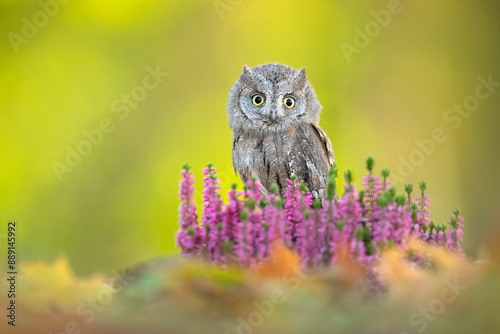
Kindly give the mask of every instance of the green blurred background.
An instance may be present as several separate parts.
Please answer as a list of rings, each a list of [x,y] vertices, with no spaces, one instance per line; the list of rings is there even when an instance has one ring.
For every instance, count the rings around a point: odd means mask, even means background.
[[[481,248],[481,239],[497,224],[500,180],[497,173],[498,163],[500,89],[483,102],[456,130],[442,118],[446,110],[475,92],[479,75],[500,81],[499,1],[400,1],[400,13],[392,15],[390,23],[372,33],[369,44],[347,60],[340,46],[343,42],[355,46],[356,27],[362,30],[373,20],[372,11],[387,10],[389,1],[290,1],[238,0],[200,1],[124,0],[120,1],[76,0],[58,6],[57,13],[45,23],[38,1],[0,0],[0,161],[0,222],[18,221],[18,251],[21,260],[51,260],[60,254],[68,256],[77,273],[108,272],[155,256],[177,252],[173,237],[177,227],[178,186],[181,166],[188,161],[194,168],[200,202],[201,169],[210,161],[216,164],[225,190],[236,180],[231,163],[231,132],[227,123],[226,104],[229,90],[245,64],[251,66],[274,61],[305,69],[323,107],[320,125],[329,133],[340,170],[354,168],[360,185],[366,157],[370,154],[376,158],[378,171],[385,166],[397,173],[401,157],[407,159],[417,148],[415,141],[430,138],[433,129],[442,128],[449,137],[400,183],[427,180],[432,203],[432,216],[438,223],[445,222],[458,204],[466,218],[464,247],[473,258]],[[114,127],[81,163],[58,179],[52,163],[65,163],[68,146],[74,150],[85,138],[83,131],[98,128],[102,119],[110,119]],[[169,75],[127,114],[113,112],[112,103],[142,84],[147,69],[158,67]],[[24,18],[40,26],[30,39],[23,37]]]

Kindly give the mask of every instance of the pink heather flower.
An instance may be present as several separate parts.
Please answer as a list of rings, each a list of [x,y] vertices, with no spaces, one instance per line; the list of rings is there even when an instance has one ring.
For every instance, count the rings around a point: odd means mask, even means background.
[[[426,182],[420,182],[419,187],[421,191],[421,197],[416,199],[415,202],[417,205],[417,216],[416,220],[420,231],[423,233],[423,226],[427,226],[430,221],[430,213],[428,209],[430,206],[430,201],[429,196],[424,193],[426,189]]]
[[[386,217],[387,221],[385,227],[385,242],[389,242],[392,241],[398,243],[400,242],[398,233],[400,232],[399,227],[400,229],[399,222],[399,217],[396,203],[392,203],[387,206]]]
[[[343,228],[340,215],[339,205],[339,201],[335,200],[324,201],[323,206],[323,213],[322,217],[323,221],[324,233],[322,237],[320,233],[320,237],[324,238],[324,245],[321,251],[323,254],[323,263],[327,265],[334,262],[337,254],[336,250],[340,247],[343,241],[343,236],[342,232]]]
[[[314,208],[312,214],[314,217],[315,222],[315,226],[317,237],[315,241],[316,247],[316,258],[315,262],[318,264],[322,264],[329,263],[330,257],[327,253],[329,251],[330,241],[333,231],[329,231],[328,228],[329,227],[326,220],[326,214],[325,209],[320,207],[321,203],[319,200],[315,200],[314,204]]]
[[[246,182],[245,195],[246,202],[249,210],[248,223],[251,224],[251,251],[250,255],[257,260],[263,260],[268,253],[270,248],[268,242],[267,229],[263,223],[262,216],[262,212],[257,209],[257,204],[259,204],[262,198],[261,184],[255,178]]]
[[[419,225],[427,225],[430,221],[430,213],[428,209],[430,206],[430,200],[428,195],[424,195],[424,196],[417,199],[416,198],[416,202],[418,207],[418,217]]]
[[[343,226],[342,236],[345,242],[354,237],[355,232],[357,228],[362,220],[361,211],[361,206],[359,202],[359,194],[354,185],[346,184],[345,187],[345,192],[342,197],[342,200],[339,201],[338,206],[339,214],[341,218]]]
[[[223,218],[223,211],[224,205],[219,192],[221,187],[218,185],[220,181],[216,178],[216,169],[211,167],[209,163],[208,168],[203,168],[203,175],[205,176],[203,179],[204,186],[203,195],[203,215],[201,220],[202,224],[202,228],[205,232],[206,245],[207,255],[209,260],[215,263],[225,263],[227,259],[227,254],[223,249],[223,245],[226,239],[228,239],[230,231],[226,223],[228,221]]]
[[[353,258],[361,262],[367,262],[371,259],[366,255],[366,250],[362,237],[356,236],[350,240],[350,251]]]
[[[229,239],[233,240],[236,233],[236,225],[239,221],[242,208],[242,204],[238,197],[240,193],[236,189],[236,184],[233,184],[232,189],[228,193],[228,204],[225,209],[224,214],[225,225],[227,225]]]
[[[292,179],[287,181],[289,185],[286,190],[286,198],[287,202],[285,208],[287,222],[286,226],[287,230],[286,237],[286,241],[289,246],[295,248],[302,256],[302,260],[305,267],[312,267],[311,263],[317,262],[316,241],[318,240],[312,236],[316,233],[316,223],[312,217],[310,211],[313,200],[312,194],[308,191],[306,186],[302,183],[298,185],[293,176]]]
[[[437,245],[439,245],[444,246],[445,244],[445,235],[443,231],[439,231],[436,235],[436,241]]]
[[[236,222],[235,227],[236,232],[234,236],[234,241],[235,243],[233,247],[234,253],[236,256],[238,264],[243,267],[250,265],[252,261],[251,256],[253,252],[252,239],[252,224],[248,220],[248,214],[245,207],[243,208],[240,215],[240,219]]]
[[[392,214],[389,207],[385,206],[380,208],[378,215],[376,219],[372,221],[371,226],[371,231],[372,241],[378,244],[387,243],[391,235],[391,228]]]
[[[193,189],[194,179],[192,174],[189,170],[189,166],[185,164],[185,169],[181,170],[182,178],[180,184],[180,195],[181,203],[179,207],[180,220],[179,221],[180,228],[176,235],[176,245],[181,248],[181,254],[188,256],[198,254],[201,250],[203,242],[203,234],[199,227],[197,219],[196,207],[194,203],[194,187]]]
[[[265,256],[269,251],[269,244],[267,238],[267,230],[262,221],[262,212],[254,209],[250,211],[248,222],[252,225],[252,250],[251,254],[254,259],[259,260],[264,260]]]
[[[396,204],[398,203],[390,203],[380,208],[380,213],[378,217],[378,221],[373,223],[373,240],[380,243],[384,243],[393,242],[399,244],[401,243],[401,234],[405,234],[405,225],[403,220],[402,222],[402,213],[401,207]]]
[[[267,204],[263,210],[263,221],[267,225],[268,233],[267,231],[268,237],[269,247],[271,247],[275,240],[285,240],[285,217],[284,212],[282,208],[283,204],[282,200],[277,195],[273,193],[269,193],[266,197]]]
[[[310,268],[314,266],[315,254],[314,248],[315,232],[314,225],[314,221],[308,213],[302,223],[296,226],[296,231],[297,239],[295,243],[295,248],[301,257],[303,268]]]
[[[412,223],[411,212],[407,208],[407,204],[403,205],[397,205],[395,214],[394,219],[392,222],[393,226],[393,239],[395,243],[405,246],[411,231]]]
[[[294,180],[287,179],[288,185],[285,194],[286,201],[285,206],[286,228],[286,237],[285,242],[288,247],[293,247],[294,241],[296,239],[295,226],[303,220],[303,216],[300,210],[300,192],[298,188],[298,183]]]
[[[304,214],[304,221],[296,226],[297,239],[295,244],[295,248],[301,257],[303,268],[312,268],[318,266],[323,259],[323,255],[320,250],[321,248],[321,241],[320,233],[322,220],[321,217],[321,210],[318,208],[311,211],[307,210]]]
[[[286,190],[286,198],[285,213],[287,222],[286,223],[286,235],[285,239],[287,245],[296,249],[302,256],[303,263],[308,261],[310,247],[315,246],[310,244],[310,233],[311,225],[314,225],[314,222],[310,220],[310,208],[312,204],[312,195],[303,184],[298,185],[293,176],[292,179],[287,180],[288,184],[289,184]]]
[[[363,184],[362,184],[365,188],[365,190],[363,202],[365,206],[363,212],[366,217],[372,214],[375,206],[376,206],[376,199],[380,196],[382,188],[382,184],[378,177],[373,175],[370,173],[363,177]]]
[[[253,180],[249,180],[246,182],[247,188],[245,192],[245,198],[251,197],[255,198],[255,203],[259,203],[262,197],[262,193],[261,186],[260,182],[256,179],[251,179]]]
[[[448,223],[450,224],[451,228],[446,234],[446,245],[449,249],[458,253],[462,253],[462,250],[460,244],[462,240],[463,228],[463,224],[460,223],[464,221],[464,218],[460,216],[460,212],[458,208],[454,212],[454,214]]]
[[[307,189],[307,187],[302,182],[299,186],[299,215],[301,215],[300,222],[295,226],[296,232],[296,239],[295,248],[302,256],[303,264],[307,267],[313,267],[316,263],[316,241],[317,243],[316,231],[317,227],[314,220],[318,215],[311,215],[311,208],[313,201],[313,196]]]
[[[299,208],[302,213],[304,213],[312,206],[313,202],[313,197],[311,193],[311,192],[299,189],[299,195],[300,193],[299,202]]]
[[[331,263],[332,259],[335,254],[334,250],[335,250],[339,241],[340,234],[337,226],[339,218],[336,200],[324,200],[322,208],[316,208],[317,214],[318,215],[317,220],[318,240],[316,241],[318,244],[318,255],[319,259],[318,262],[327,265]]]

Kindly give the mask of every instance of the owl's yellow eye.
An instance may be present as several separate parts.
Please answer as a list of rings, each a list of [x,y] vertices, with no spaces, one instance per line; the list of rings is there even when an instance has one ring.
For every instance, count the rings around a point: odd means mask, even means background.
[[[286,97],[284,100],[284,104],[286,107],[290,109],[294,107],[295,105],[295,98],[291,97]]]
[[[254,94],[252,97],[252,103],[257,106],[261,105],[265,100],[264,96],[260,94]]]

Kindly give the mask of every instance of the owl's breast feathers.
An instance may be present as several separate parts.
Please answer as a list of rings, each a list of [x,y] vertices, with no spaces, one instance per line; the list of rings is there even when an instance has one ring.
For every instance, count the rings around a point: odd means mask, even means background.
[[[289,129],[285,132],[278,133],[271,131],[257,133],[251,132],[235,131],[233,135],[233,164],[236,172],[240,174],[241,178],[245,182],[253,177],[257,177],[265,190],[269,190],[271,183],[277,184],[280,191],[280,195],[284,197],[287,184],[286,180],[290,178],[291,174],[295,174],[298,180],[306,183],[315,198],[325,198],[327,181],[330,169],[334,161],[334,156],[330,140],[324,131],[315,123],[303,123]]]

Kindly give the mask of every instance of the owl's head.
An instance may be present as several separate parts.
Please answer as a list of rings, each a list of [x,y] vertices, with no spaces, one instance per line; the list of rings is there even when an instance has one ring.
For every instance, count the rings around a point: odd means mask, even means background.
[[[297,70],[285,65],[274,63],[269,63],[250,68],[244,65],[243,72],[231,89],[227,106],[230,127],[234,129],[257,130],[268,128],[285,130],[296,122],[319,122],[319,113],[322,108],[311,85],[307,79],[305,68]]]

